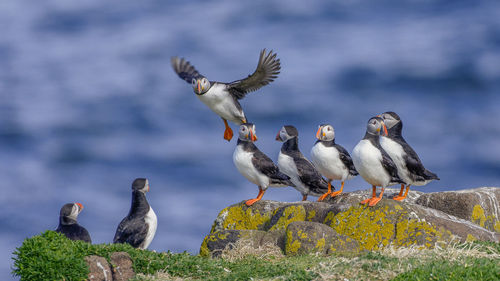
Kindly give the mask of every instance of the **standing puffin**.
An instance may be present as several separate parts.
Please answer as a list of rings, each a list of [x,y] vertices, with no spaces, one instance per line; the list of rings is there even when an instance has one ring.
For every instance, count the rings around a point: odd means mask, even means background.
[[[345,148],[335,143],[335,132],[333,126],[328,124],[324,124],[319,126],[316,136],[318,140],[312,148],[311,151],[311,160],[320,173],[328,179],[328,191],[317,200],[321,201],[329,195],[333,198],[343,191],[344,183],[346,180],[356,176],[358,173],[355,168],[351,157]],[[341,189],[332,193],[331,188],[331,180],[341,180]]]
[[[239,172],[252,183],[256,184],[259,188],[259,193],[257,198],[248,200],[245,202],[247,206],[250,206],[261,199],[269,186],[274,187],[283,187],[291,185],[290,178],[286,175],[280,172],[278,168],[271,159],[259,150],[254,143],[257,139],[255,131],[255,125],[251,123],[241,124],[239,130],[239,136],[236,148],[233,155],[233,161]]]
[[[380,146],[379,135],[381,134],[381,130],[384,130],[384,134],[387,135],[382,118],[378,117],[373,117],[368,122],[365,136],[355,147],[352,154],[353,163],[356,169],[363,178],[366,181],[372,185],[372,198],[367,199],[362,201],[361,204],[369,203],[369,206],[375,206],[382,198],[385,187],[399,183],[404,183],[399,177],[397,173],[397,168],[393,161],[384,149]],[[379,198],[376,196],[376,186],[381,186],[382,188]]]
[[[392,199],[400,201],[406,198],[411,185],[421,186],[426,184],[433,180],[439,180],[438,176],[425,168],[416,153],[405,140],[402,135],[402,130],[403,124],[399,116],[393,112],[386,112],[380,115],[383,120],[388,132],[387,136],[381,136],[380,143],[382,147],[394,161],[397,167],[399,177],[407,184],[405,192],[403,196],[403,192],[405,185],[401,184],[400,194]]]
[[[116,231],[113,241],[113,243],[127,243],[135,248],[146,249],[150,244],[154,238],[157,227],[157,219],[156,215],[146,199],[145,193],[149,191],[149,183],[147,179],[143,178],[136,178],[132,185],[132,201],[130,210],[128,214],[120,223]]]
[[[182,58],[172,57],[171,62],[173,68],[180,78],[191,84],[197,97],[213,111],[223,119],[225,126],[224,139],[231,141],[233,133],[226,120],[228,120],[238,125],[248,122],[238,100],[243,99],[247,93],[254,91],[272,82],[280,72],[280,61],[272,51],[266,54],[266,49],[263,49],[260,54],[258,65],[254,73],[243,79],[228,83],[210,81],[204,76],[199,73],[189,62]]]
[[[78,215],[83,209],[83,205],[79,203],[67,203],[62,207],[60,211],[59,224],[56,231],[63,234],[68,238],[72,240],[81,240],[85,242],[91,243],[91,238],[88,231],[83,227],[78,224],[77,219]]]
[[[281,171],[288,176],[293,184],[294,188],[298,190],[303,196],[302,200],[305,201],[308,195],[318,196],[319,197],[328,191],[328,184],[326,181],[315,168],[312,163],[308,161],[300,151],[298,147],[298,131],[294,126],[286,125],[281,128],[276,137],[277,142],[278,141],[284,142],[280,151],[278,159],[278,166]]]

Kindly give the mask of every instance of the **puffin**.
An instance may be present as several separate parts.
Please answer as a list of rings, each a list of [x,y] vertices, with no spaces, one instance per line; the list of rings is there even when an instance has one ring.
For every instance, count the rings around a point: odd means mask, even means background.
[[[321,174],[328,179],[328,191],[319,198],[318,201],[323,201],[328,195],[334,197],[342,193],[345,181],[359,175],[355,168],[351,157],[347,150],[343,147],[335,142],[335,132],[333,126],[329,124],[321,124],[318,129],[316,135],[317,140],[311,150],[311,158],[312,162]],[[331,192],[331,182],[334,180],[341,180],[341,186],[339,191]]]
[[[366,132],[364,137],[354,148],[352,154],[352,159],[356,169],[363,179],[372,185],[372,197],[362,201],[361,204],[368,204],[370,206],[375,206],[382,198],[385,187],[400,183],[404,183],[402,179],[398,176],[396,165],[386,151],[381,147],[379,137],[382,130],[384,135],[387,135],[386,127],[384,127],[383,119],[379,117],[372,117],[368,122]],[[376,187],[378,186],[382,187],[382,189],[379,197],[376,196]]]
[[[130,210],[128,214],[120,223],[117,228],[113,241],[113,243],[129,243],[132,247],[146,250],[154,238],[157,227],[157,218],[155,213],[147,201],[145,193],[149,191],[149,181],[145,178],[136,178],[132,184],[132,201]]]
[[[251,182],[255,184],[259,187],[259,192],[257,197],[253,199],[250,199],[245,202],[247,206],[252,206],[255,202],[260,201],[268,187],[284,187],[291,186],[290,177],[282,173],[269,157],[259,150],[254,143],[257,139],[255,125],[251,123],[240,124],[239,135],[236,148],[233,154],[233,162],[240,173]]]
[[[298,131],[294,126],[286,125],[281,128],[276,137],[277,142],[278,141],[284,142],[281,148],[278,159],[278,166],[281,171],[288,176],[289,176],[294,188],[300,192],[303,196],[302,201],[307,200],[308,195],[320,197],[321,196],[328,191],[328,182],[323,178],[310,161],[306,159],[304,155],[300,151],[298,145]]]
[[[434,180],[439,180],[438,176],[425,168],[417,154],[402,136],[402,130],[403,124],[399,116],[394,112],[389,111],[382,114],[379,116],[383,119],[387,132],[387,136],[382,136],[380,140],[380,144],[393,160],[397,168],[399,177],[406,183],[406,190],[403,195],[405,184],[401,184],[400,194],[392,199],[400,201],[406,198],[411,185],[422,186]]]
[[[274,81],[280,72],[280,59],[276,58],[277,54],[272,51],[268,52],[264,48],[260,53],[258,64],[254,73],[245,78],[228,83],[209,81],[205,76],[200,74],[185,58],[171,57],[171,63],[174,70],[180,78],[191,84],[197,97],[214,112],[222,118],[225,126],[224,139],[230,141],[233,136],[233,131],[229,126],[227,121],[240,125],[248,121],[239,102],[239,100],[244,98],[248,93],[255,91],[264,86]]]
[[[59,220],[59,224],[56,231],[63,234],[71,240],[81,240],[85,242],[91,243],[91,238],[89,233],[84,227],[79,225],[77,221],[78,214],[83,210],[83,205],[80,203],[67,203],[61,208],[60,213]]]

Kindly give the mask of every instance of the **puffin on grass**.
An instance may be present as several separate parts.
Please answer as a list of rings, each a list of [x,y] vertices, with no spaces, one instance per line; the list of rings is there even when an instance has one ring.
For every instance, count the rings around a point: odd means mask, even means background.
[[[83,227],[78,224],[77,219],[78,216],[83,209],[83,205],[79,203],[67,203],[61,208],[60,213],[59,220],[59,224],[56,231],[63,234],[71,240],[81,240],[85,242],[91,243],[91,238],[89,232]]]
[[[403,124],[399,116],[394,112],[385,112],[379,116],[382,118],[387,129],[387,136],[382,136],[380,140],[380,144],[393,160],[397,167],[399,177],[406,183],[406,190],[403,195],[405,184],[401,184],[400,194],[392,199],[400,201],[406,198],[411,185],[421,186],[426,184],[433,180],[439,180],[439,177],[425,168],[416,152],[412,148],[405,140],[402,135],[402,130]]]
[[[252,183],[256,184],[259,188],[259,195],[254,199],[250,199],[245,202],[247,206],[250,206],[261,199],[268,187],[285,187],[291,185],[290,178],[286,175],[279,171],[278,167],[273,162],[270,158],[259,150],[254,143],[257,139],[255,128],[255,125],[251,123],[241,124],[239,130],[239,136],[236,148],[233,155],[233,161],[239,172]]]
[[[113,243],[129,243],[132,247],[146,250],[154,238],[157,227],[157,218],[155,213],[149,204],[146,198],[145,193],[149,191],[149,183],[147,179],[143,178],[136,178],[132,185],[132,201],[130,210],[128,214],[120,223],[116,231],[113,241]]]
[[[238,125],[248,122],[238,100],[243,99],[249,92],[253,92],[275,80],[279,74],[280,66],[280,60],[276,58],[277,54],[271,51],[267,53],[265,48],[260,53],[258,64],[254,73],[245,78],[228,83],[209,81],[206,77],[202,75],[187,61],[184,58],[172,57],[171,62],[173,68],[180,78],[191,84],[197,97],[214,112],[222,118],[225,125],[224,139],[231,141],[233,133],[227,122],[228,120]]]
[[[319,197],[328,191],[328,183],[320,174],[309,160],[307,160],[298,148],[298,131],[294,126],[286,125],[281,128],[276,137],[277,142],[278,141],[284,142],[280,151],[278,159],[278,166],[281,171],[288,176],[293,184],[293,187],[301,193],[303,197],[303,201],[307,200],[308,195],[311,195]]]
[[[396,165],[388,154],[380,145],[379,137],[382,130],[386,136],[387,132],[385,129],[383,119],[379,117],[373,117],[368,122],[366,132],[364,138],[357,144],[353,150],[352,157],[355,168],[363,178],[366,181],[372,185],[372,197],[361,202],[361,204],[369,204],[369,206],[375,206],[382,198],[385,187],[399,183],[404,183],[402,179],[398,176]],[[378,186],[382,187],[382,189],[379,197],[376,196],[376,187]]]
[[[333,126],[329,124],[324,124],[319,126],[318,130],[316,134],[317,141],[311,149],[311,160],[321,174],[328,179],[328,191],[319,198],[318,201],[323,201],[328,195],[334,197],[342,193],[345,181],[358,175],[350,155],[346,149],[338,144],[335,143],[335,132]],[[339,191],[331,192],[331,182],[334,180],[341,180],[341,186]]]

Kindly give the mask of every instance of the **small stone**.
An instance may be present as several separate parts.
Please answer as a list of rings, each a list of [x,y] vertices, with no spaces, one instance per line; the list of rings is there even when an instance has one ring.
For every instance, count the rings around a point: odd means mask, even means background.
[[[92,256],[87,256],[86,255],[85,260],[89,268],[88,280],[93,281],[113,281],[112,272],[109,264],[105,258],[99,256],[91,255]]]
[[[113,270],[113,281],[125,281],[130,279],[134,277],[135,273],[132,266],[133,264],[132,260],[130,256],[127,252],[114,252],[111,256],[110,260]]]

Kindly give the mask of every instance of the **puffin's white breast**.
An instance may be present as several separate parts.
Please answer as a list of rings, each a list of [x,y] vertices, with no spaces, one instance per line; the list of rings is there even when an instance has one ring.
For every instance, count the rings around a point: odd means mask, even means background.
[[[244,114],[242,110],[238,109],[231,94],[226,90],[226,85],[218,83],[214,83],[211,87],[205,94],[196,96],[213,111],[217,114],[223,118],[236,124],[241,124],[241,120],[244,118]]]
[[[312,147],[311,152],[311,159],[313,163],[320,173],[330,180],[346,180],[349,174],[349,171],[342,161],[341,162],[339,151],[334,147],[327,147],[319,141]]]
[[[151,207],[150,208],[148,212],[145,217],[145,223],[148,224],[148,230],[146,236],[146,237],[141,248],[146,250],[152,241],[155,235],[157,227],[157,217],[155,213]]]
[[[241,145],[237,145],[235,150],[233,154],[233,161],[236,167],[241,174],[251,182],[259,186],[265,190],[269,185],[269,178],[257,170],[252,163],[253,153],[245,151]]]
[[[353,162],[356,169],[363,179],[372,185],[386,187],[389,183],[391,178],[388,173],[384,168],[381,163],[382,159],[382,155],[379,149],[372,145],[370,141],[363,139],[356,146],[353,151],[352,156]]]
[[[278,159],[278,167],[282,173],[283,173],[290,177],[291,182],[295,185],[294,188],[303,194],[308,194],[308,188],[304,186],[304,184],[300,181],[299,177],[299,173],[297,167],[293,158],[285,154],[284,154],[280,151]]]

